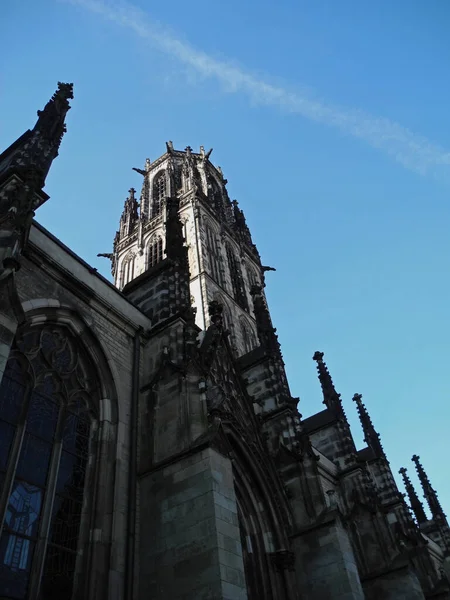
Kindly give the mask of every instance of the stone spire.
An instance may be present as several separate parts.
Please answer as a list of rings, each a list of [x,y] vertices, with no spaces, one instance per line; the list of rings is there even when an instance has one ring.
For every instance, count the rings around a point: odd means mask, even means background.
[[[411,459],[415,464],[419,479],[426,499],[433,517],[433,519],[445,521],[446,523],[446,515],[445,515],[438,499],[436,491],[432,487],[427,475],[426,474],[423,467],[420,462],[420,456],[414,455]]]
[[[407,474],[407,469],[403,467],[398,471],[402,476],[405,488],[409,499],[409,503],[417,521],[420,524],[426,522],[427,520],[423,506],[418,497],[413,485]]]
[[[37,185],[42,188],[51,165],[58,152],[63,136],[66,131],[65,118],[70,106],[68,100],[73,98],[73,84],[69,84],[58,82],[58,88],[42,111],[37,111],[38,119],[33,129],[26,132],[0,156],[0,178],[7,171],[27,172],[31,169],[38,174]]]
[[[19,266],[19,258],[27,242],[29,231],[35,210],[49,198],[42,189],[51,165],[58,152],[65,130],[65,117],[70,107],[68,100],[73,98],[73,84],[58,83],[58,89],[42,111],[38,111],[38,119],[33,129],[26,132],[0,155],[0,280],[4,279]]]
[[[121,235],[129,235],[133,230],[138,221],[138,209],[139,205],[137,201],[135,195],[136,191],[133,187],[129,191],[129,195],[125,200],[123,212],[121,218],[120,225],[121,231]]]
[[[342,403],[340,394],[336,390],[330,374],[326,365],[323,359],[324,353],[316,351],[313,358],[317,363],[318,374],[323,393],[323,402],[336,420],[336,425],[338,436],[338,442],[339,450],[335,457],[341,465],[346,467],[357,464],[357,452],[351,432]]]
[[[362,394],[354,394],[353,399],[356,403],[358,412],[364,435],[364,439],[369,448],[371,448],[374,453],[378,458],[382,457],[386,459],[386,456],[380,440],[380,435],[376,432],[366,407],[362,401]]]
[[[312,359],[317,362],[318,377],[323,391],[323,402],[329,410],[330,410],[338,417],[343,417],[346,421],[346,416],[343,407],[340,394],[336,390],[332,379],[326,364],[323,360],[324,354],[323,352],[316,351]]]

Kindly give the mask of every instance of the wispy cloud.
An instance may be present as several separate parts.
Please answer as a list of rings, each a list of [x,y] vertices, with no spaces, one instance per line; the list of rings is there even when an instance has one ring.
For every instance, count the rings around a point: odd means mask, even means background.
[[[245,94],[255,103],[271,106],[338,129],[347,134],[362,140],[371,146],[383,151],[405,167],[421,174],[433,174],[442,169],[448,174],[450,163],[450,152],[424,138],[395,122],[369,114],[361,110],[341,108],[316,99],[311,94],[295,91],[291,91],[286,87],[280,87],[250,73],[242,68],[217,59],[201,51],[195,49],[189,44],[178,39],[159,24],[151,20],[148,14],[129,4],[98,0],[66,0],[72,4],[82,7],[132,31],[151,44],[203,77],[214,79],[222,84],[228,92],[241,93]]]

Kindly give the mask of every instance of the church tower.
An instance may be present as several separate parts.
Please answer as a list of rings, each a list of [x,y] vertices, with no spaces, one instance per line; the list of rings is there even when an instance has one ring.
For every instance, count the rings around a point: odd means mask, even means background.
[[[143,170],[134,168],[144,178],[139,201],[133,188],[129,190],[114,243],[113,270],[116,285],[121,291],[132,281],[155,266],[167,256],[166,240],[167,200],[175,197],[179,203],[179,213],[189,260],[191,302],[196,311],[196,324],[204,331],[209,325],[208,304],[214,300],[219,301],[223,306],[224,323],[230,334],[230,343],[236,355],[240,356],[247,353],[257,346],[257,330],[251,294],[252,286],[263,286],[264,275],[258,252],[253,242],[242,211],[235,200],[230,201],[221,169],[210,162],[211,150],[206,153],[202,145],[199,153],[194,153],[189,146],[183,151],[174,150],[172,142],[166,142],[166,153],[153,162],[147,159]]]

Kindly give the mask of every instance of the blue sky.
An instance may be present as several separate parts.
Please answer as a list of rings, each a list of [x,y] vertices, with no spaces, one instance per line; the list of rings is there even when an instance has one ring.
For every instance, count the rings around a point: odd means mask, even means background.
[[[315,350],[323,351],[360,447],[363,443],[352,395],[360,391],[380,434],[395,474],[403,464],[416,483],[410,456],[419,454],[443,505],[450,514],[450,482],[448,478],[450,400],[449,239],[450,135],[447,124],[450,95],[448,72],[450,6],[447,2],[410,0],[353,0],[213,1],[152,3],[136,0],[135,4],[92,0],[55,1],[7,0],[4,7],[3,46],[9,50],[1,57],[1,138],[4,148],[35,122],[36,110],[43,108],[59,81],[74,81],[75,95],[67,121],[68,131],[47,182],[48,203],[38,211],[37,220],[107,277],[109,265],[95,254],[110,251],[127,190],[142,183],[131,167],[142,167],[147,156],[153,160],[165,151],[165,140],[173,140],[175,147],[213,147],[212,161],[223,168],[230,194],[244,210],[264,263],[278,270],[267,275],[267,296],[283,349],[292,394],[301,398],[300,410],[305,417],[323,408],[312,356]]]

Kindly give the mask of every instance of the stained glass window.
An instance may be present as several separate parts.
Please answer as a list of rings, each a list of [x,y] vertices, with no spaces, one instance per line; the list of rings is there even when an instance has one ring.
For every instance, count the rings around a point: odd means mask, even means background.
[[[41,598],[47,600],[64,596],[67,600],[71,597],[77,552],[90,444],[90,434],[93,411],[89,403],[99,397],[98,379],[88,358],[78,346],[77,341],[65,328],[55,325],[46,325],[39,328],[29,328],[17,336],[0,387],[0,490],[7,486],[9,491],[4,513],[0,515],[1,532],[0,543],[0,598],[25,599],[30,589],[40,590]],[[40,531],[43,513],[50,515],[48,531]]]

